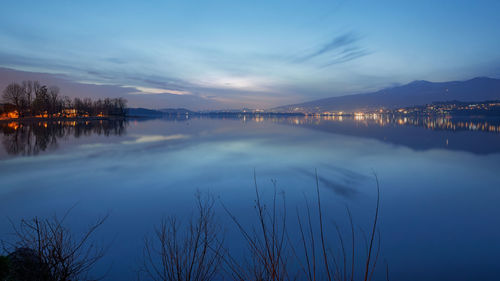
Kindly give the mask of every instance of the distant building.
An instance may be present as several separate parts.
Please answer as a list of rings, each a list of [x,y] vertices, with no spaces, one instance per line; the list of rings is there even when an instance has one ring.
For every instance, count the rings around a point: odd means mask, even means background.
[[[17,111],[15,110],[15,106],[11,104],[7,103],[3,103],[1,104],[0,105],[0,119],[17,118],[19,117],[19,115]]]
[[[75,109],[64,109],[64,115],[67,117],[76,117],[77,115],[77,110]]]

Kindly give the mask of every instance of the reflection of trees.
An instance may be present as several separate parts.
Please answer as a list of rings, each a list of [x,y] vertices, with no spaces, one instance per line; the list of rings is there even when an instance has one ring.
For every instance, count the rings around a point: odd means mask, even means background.
[[[42,151],[49,149],[53,149],[57,148],[58,140],[62,138],[73,137],[78,138],[82,136],[101,135],[107,136],[114,135],[120,136],[126,133],[126,128],[127,122],[123,119],[117,119],[115,120],[74,121],[57,121],[41,122],[21,123],[17,122],[5,123],[0,123],[0,129],[3,135],[2,141],[5,149],[10,155],[35,155]]]

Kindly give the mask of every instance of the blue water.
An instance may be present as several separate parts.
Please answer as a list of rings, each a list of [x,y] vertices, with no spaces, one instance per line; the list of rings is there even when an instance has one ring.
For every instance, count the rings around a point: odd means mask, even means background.
[[[66,223],[77,232],[101,216],[109,213],[109,218],[96,234],[95,240],[109,249],[96,268],[95,274],[109,270],[105,280],[135,280],[142,253],[144,236],[149,236],[162,217],[172,214],[184,218],[195,210],[194,197],[196,191],[209,192],[216,197],[217,218],[224,226],[228,247],[240,248],[241,237],[221,207],[222,202],[244,225],[254,222],[254,171],[259,189],[266,201],[273,193],[272,180],[276,180],[278,191],[283,191],[292,217],[304,213],[304,200],[315,201],[315,169],[317,171],[324,212],[329,219],[337,221],[346,230],[346,205],[352,210],[356,226],[368,230],[374,213],[376,198],[375,174],[380,182],[380,224],[381,250],[376,279],[385,280],[385,261],[389,264],[391,280],[498,280],[500,251],[500,131],[499,120],[424,119],[414,120],[367,120],[363,118],[305,118],[301,117],[247,118],[206,118],[134,120],[111,124],[95,123],[40,124],[19,126],[3,124],[0,154],[0,239],[12,239],[9,219],[15,222],[25,218],[60,215],[74,206]],[[336,236],[329,232],[334,249],[338,248]],[[290,223],[291,233],[295,232],[294,225]]]

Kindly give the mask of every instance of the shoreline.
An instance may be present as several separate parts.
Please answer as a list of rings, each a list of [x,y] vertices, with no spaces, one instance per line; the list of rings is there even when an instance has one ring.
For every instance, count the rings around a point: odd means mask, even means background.
[[[90,117],[32,117],[14,118],[0,119],[0,123],[21,122],[37,122],[58,121],[88,121],[111,120],[117,120],[129,118],[126,116],[112,116],[104,117],[92,116]]]
[[[109,121],[131,119],[161,119],[179,115],[166,114],[162,116],[112,116],[100,117],[96,116],[82,117],[32,117],[12,118],[0,119],[0,124],[4,123],[17,122],[31,123],[38,122],[70,121],[100,121],[104,120]],[[198,113],[188,115],[193,116],[213,118],[220,117],[232,117],[255,116],[270,117],[274,116],[301,117],[309,117],[313,116],[320,117],[326,117],[330,116],[341,117],[355,117],[355,114],[332,115],[320,114],[311,115],[307,114],[287,113],[219,113]],[[465,114],[442,114],[444,115],[436,114],[379,114],[385,116],[389,116],[402,118],[403,117],[408,117],[412,118],[419,117],[429,117],[433,118],[442,117],[457,119],[483,119],[500,118],[500,115],[477,115],[473,114],[469,115]],[[362,115],[371,115],[369,113]]]

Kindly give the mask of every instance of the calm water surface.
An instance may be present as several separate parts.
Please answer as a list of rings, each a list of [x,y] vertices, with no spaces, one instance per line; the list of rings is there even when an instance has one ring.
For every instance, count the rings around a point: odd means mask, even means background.
[[[266,199],[274,192],[271,180],[277,180],[277,189],[284,192],[287,206],[303,213],[304,197],[313,200],[315,189],[315,168],[318,172],[325,213],[344,227],[346,206],[351,207],[357,227],[368,229],[375,205],[376,191],[374,172],[379,176],[381,190],[380,230],[381,234],[381,271],[385,271],[385,260],[390,264],[391,280],[497,280],[500,273],[500,120],[430,118],[295,118],[206,118],[44,123],[29,124],[1,123],[0,172],[0,236],[9,240],[9,220],[61,214],[76,204],[71,214],[69,223],[75,230],[82,229],[101,215],[109,213],[110,217],[95,238],[104,245],[110,245],[106,256],[97,269],[100,273],[112,266],[105,280],[135,280],[135,271],[140,260],[144,238],[165,215],[188,216],[193,210],[194,195],[197,190],[211,192],[245,223],[253,220],[253,178],[255,169],[258,185]],[[228,247],[238,247],[239,235],[219,205],[219,219],[225,226]]]

